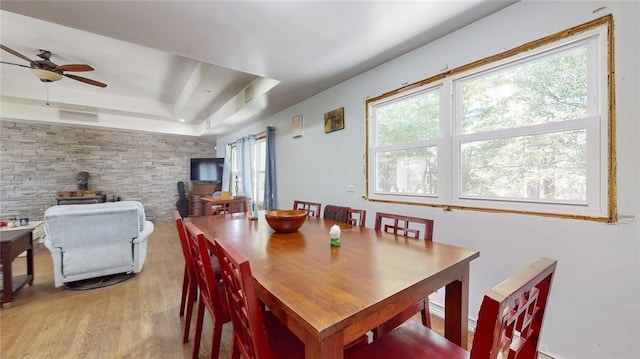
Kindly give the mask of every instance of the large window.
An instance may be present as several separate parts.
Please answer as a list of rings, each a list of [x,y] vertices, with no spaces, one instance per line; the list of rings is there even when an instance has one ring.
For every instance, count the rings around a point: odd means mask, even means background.
[[[537,46],[527,45],[403,88],[367,101],[367,154],[368,196],[369,200],[424,204],[449,208],[499,210],[615,221],[614,176],[610,171],[613,153],[613,113],[608,97],[614,87],[609,79],[611,59],[609,51],[611,17],[606,17],[536,42]]]
[[[252,165],[254,170],[254,174],[251,179],[252,185],[252,191],[259,205],[262,206],[262,202],[264,201],[265,187],[266,146],[266,136],[258,136],[255,140],[252,157],[254,162]],[[239,166],[237,146],[234,142],[230,147],[231,149],[230,182],[230,191],[233,196],[244,195],[242,192],[243,184],[242,182],[244,177],[241,173]]]

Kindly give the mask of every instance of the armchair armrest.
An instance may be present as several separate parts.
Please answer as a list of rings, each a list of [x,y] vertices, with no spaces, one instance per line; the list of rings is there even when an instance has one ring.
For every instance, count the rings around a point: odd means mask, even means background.
[[[146,240],[149,235],[154,231],[154,224],[150,221],[144,221],[144,223],[143,230],[139,233],[138,237],[133,240],[133,243],[139,243]]]

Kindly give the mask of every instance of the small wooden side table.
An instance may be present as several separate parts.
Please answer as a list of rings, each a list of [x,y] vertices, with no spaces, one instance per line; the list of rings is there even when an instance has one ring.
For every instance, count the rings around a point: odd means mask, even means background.
[[[2,293],[0,301],[3,308],[7,308],[11,307],[13,296],[20,288],[26,284],[33,285],[34,274],[33,259],[33,228],[26,228],[26,229],[6,231],[0,231],[0,260],[2,265],[3,283]],[[27,250],[27,256],[26,260],[27,268],[27,274],[14,277],[12,267],[13,260],[21,253]]]
[[[8,227],[9,226],[0,227],[0,232],[5,231],[14,231],[26,229],[33,229],[33,235],[32,233],[34,244],[42,244],[46,235],[45,226],[45,221],[34,221],[30,220],[28,225],[24,226]]]

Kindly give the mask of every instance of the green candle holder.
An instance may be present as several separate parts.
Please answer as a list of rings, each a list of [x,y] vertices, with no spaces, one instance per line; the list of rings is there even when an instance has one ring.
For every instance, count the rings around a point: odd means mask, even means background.
[[[333,247],[339,247],[341,244],[340,238],[331,238],[330,245]]]

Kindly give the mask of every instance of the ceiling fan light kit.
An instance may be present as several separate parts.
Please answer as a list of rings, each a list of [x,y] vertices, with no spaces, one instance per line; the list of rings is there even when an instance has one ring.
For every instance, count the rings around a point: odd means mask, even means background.
[[[41,69],[32,69],[32,73],[36,76],[43,82],[52,82],[57,81],[62,79],[64,77],[60,74],[52,71]]]
[[[32,72],[43,82],[47,83],[61,80],[64,76],[74,80],[99,87],[106,87],[106,84],[90,79],[83,77],[65,73],[68,72],[81,72],[92,71],[95,69],[87,64],[75,64],[57,65],[50,60],[51,52],[46,50],[40,49],[40,53],[36,55],[42,60],[32,60],[26,56],[4,45],[0,44],[0,48],[5,51],[28,62],[28,66],[9,62],[1,61],[0,62],[5,64],[18,66],[22,67],[31,68]]]

